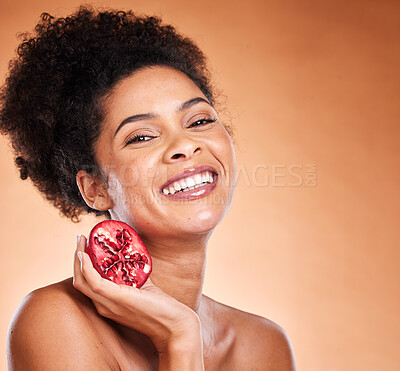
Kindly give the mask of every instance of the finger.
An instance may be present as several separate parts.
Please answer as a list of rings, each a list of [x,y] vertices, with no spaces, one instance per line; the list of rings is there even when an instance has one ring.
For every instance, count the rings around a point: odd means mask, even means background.
[[[149,303],[154,303],[155,297],[148,291],[161,292],[159,288],[149,283],[154,290],[142,290],[131,286],[123,285],[119,285],[107,279],[102,278],[99,274],[93,267],[90,257],[86,253],[82,253],[82,273],[86,280],[87,285],[86,289],[90,290],[85,294],[88,296],[94,301],[104,306],[114,313],[114,307],[121,305],[126,305],[132,308],[136,311],[147,311]]]
[[[94,268],[92,263],[88,255],[84,252],[86,244],[86,240],[85,236],[78,236],[77,241],[77,246],[75,251],[74,260],[74,279],[73,283],[74,287],[93,300],[99,301],[105,305],[110,303],[106,300],[102,300],[103,298],[99,295],[98,295],[93,291],[88,283],[83,271],[84,268],[86,272],[91,272],[92,275],[97,276],[98,279],[102,279],[98,272]],[[86,258],[82,258],[83,255]]]
[[[80,269],[80,265],[81,265],[80,261],[78,257],[78,251],[82,251],[81,242],[81,241],[84,237],[85,236],[78,235],[77,237],[77,241],[76,248],[74,254],[73,273],[74,282],[79,277]]]
[[[116,303],[129,301],[140,307],[142,306],[139,300],[135,300],[135,298],[142,297],[146,292],[130,286],[123,285],[119,285],[109,280],[104,278],[96,271],[88,254],[84,252],[84,250],[86,243],[86,239],[82,236],[77,248],[77,259],[76,280],[78,284],[78,289],[84,294],[93,300],[102,305],[109,308],[113,307]],[[152,288],[160,290],[150,282],[147,285],[146,289],[150,291]]]
[[[82,293],[91,298],[94,303],[97,303],[109,309],[114,308],[116,303],[122,302],[133,296],[138,289],[129,286],[119,285],[109,280],[104,278],[96,271],[88,254],[83,251],[81,246],[77,252],[78,261],[80,263],[77,275],[79,277],[78,288]],[[85,242],[81,242],[84,250]]]
[[[85,236],[82,236],[78,235],[77,238],[77,244],[76,249],[74,255],[74,270],[73,277],[74,287],[76,282],[77,284],[78,282],[78,287],[80,283],[85,281],[85,279],[82,274],[81,269],[81,262],[78,255],[79,252],[83,252],[85,248],[86,240]]]
[[[119,285],[109,280],[102,277],[94,268],[90,258],[87,253],[83,252],[81,254],[81,265],[80,269],[89,289],[95,294],[100,295],[113,301],[119,300],[122,295],[126,295],[131,287],[123,285]],[[125,290],[124,294],[120,292]]]

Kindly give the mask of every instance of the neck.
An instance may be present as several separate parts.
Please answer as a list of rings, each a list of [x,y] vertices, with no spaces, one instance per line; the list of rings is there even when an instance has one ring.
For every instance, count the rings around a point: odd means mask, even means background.
[[[193,240],[173,241],[166,242],[164,239],[162,243],[156,241],[143,239],[144,243],[152,258],[153,268],[151,279],[153,283],[166,293],[198,313],[200,308],[206,263],[206,247],[209,236],[202,236]]]

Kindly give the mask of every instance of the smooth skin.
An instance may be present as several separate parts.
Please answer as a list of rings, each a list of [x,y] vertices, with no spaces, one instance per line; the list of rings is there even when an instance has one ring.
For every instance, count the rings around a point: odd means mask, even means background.
[[[283,329],[269,320],[220,304],[202,294],[207,242],[212,232],[229,209],[234,192],[236,176],[235,157],[232,141],[214,109],[199,88],[184,74],[171,68],[158,66],[140,70],[120,81],[103,101],[105,117],[95,150],[97,162],[106,178],[91,176],[82,170],[77,173],[77,183],[82,195],[89,206],[98,210],[108,210],[113,218],[128,223],[139,233],[152,257],[153,269],[151,277],[141,289],[117,285],[100,277],[84,250],[86,238],[79,235],[74,260],[74,277],[32,292],[21,304],[10,325],[8,341],[8,362],[10,370],[194,370],[220,371],[249,370],[291,371],[296,369],[291,345]],[[160,188],[171,176],[200,165],[213,166],[218,172],[218,185],[211,194],[196,200],[176,201],[168,199],[160,192]],[[125,118],[136,117],[120,127]]]

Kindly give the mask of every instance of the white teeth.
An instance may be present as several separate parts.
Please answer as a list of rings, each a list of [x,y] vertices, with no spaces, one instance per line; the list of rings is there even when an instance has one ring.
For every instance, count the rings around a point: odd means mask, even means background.
[[[192,177],[188,177],[179,181],[175,182],[168,187],[163,189],[162,192],[166,195],[170,194],[174,194],[181,191],[183,192],[191,190],[205,185],[204,183],[213,183],[213,178],[212,174],[208,172],[205,172],[201,174],[197,174]]]
[[[179,183],[181,187],[181,189],[183,189],[187,187],[186,181],[184,180],[180,180]]]
[[[191,187],[195,185],[196,184],[195,180],[191,177],[190,177],[186,179],[186,183],[188,187]]]
[[[195,183],[197,184],[201,184],[202,182],[202,175],[200,174],[196,174],[194,177]]]

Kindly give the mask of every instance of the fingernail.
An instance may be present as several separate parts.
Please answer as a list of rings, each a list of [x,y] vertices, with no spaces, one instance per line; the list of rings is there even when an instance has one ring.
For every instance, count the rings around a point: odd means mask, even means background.
[[[77,235],[77,244],[79,244],[81,237],[81,235]]]
[[[78,251],[77,254],[78,258],[80,261],[81,263],[82,261],[82,255],[81,251]]]

